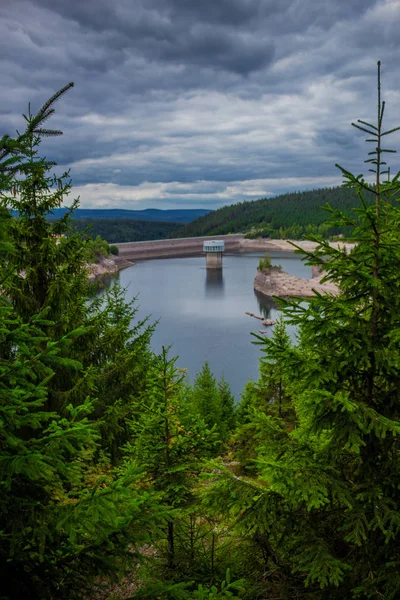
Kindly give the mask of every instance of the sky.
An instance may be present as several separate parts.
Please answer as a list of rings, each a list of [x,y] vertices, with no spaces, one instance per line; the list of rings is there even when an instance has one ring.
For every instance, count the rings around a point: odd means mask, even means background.
[[[71,169],[74,196],[80,195],[82,208],[209,208],[291,192],[341,184],[341,178],[335,163],[361,174],[369,169],[362,163],[371,148],[351,125],[355,119],[376,120],[376,62],[381,59],[383,96],[387,103],[387,127],[400,126],[400,0],[0,0],[0,135],[23,129],[23,117],[30,101],[33,113],[56,91],[72,80],[76,85],[59,100],[50,127],[63,129],[64,137],[45,141],[42,150],[48,159],[56,160],[60,169]],[[400,149],[400,136],[393,136],[392,146]],[[397,169],[396,155],[391,167]]]

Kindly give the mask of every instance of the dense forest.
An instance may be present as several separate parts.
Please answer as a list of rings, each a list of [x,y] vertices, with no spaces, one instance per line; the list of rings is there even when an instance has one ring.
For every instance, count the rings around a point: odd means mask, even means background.
[[[156,221],[148,221],[133,219],[113,218],[103,219],[99,218],[93,219],[73,218],[72,223],[73,229],[79,232],[84,232],[88,235],[93,238],[100,236],[111,244],[118,243],[140,241],[161,239],[171,237],[176,230],[181,227],[181,223],[164,222]]]
[[[237,407],[225,379],[216,380],[207,362],[191,386],[165,347],[156,355],[150,346],[155,324],[137,318],[137,306],[125,300],[124,291],[116,282],[101,295],[91,297],[86,268],[87,254],[98,246],[74,230],[69,212],[60,220],[48,221],[48,212],[66,202],[72,190],[68,172],[57,178],[52,173],[53,164],[40,156],[41,139],[62,134],[47,128],[56,101],[70,89],[71,83],[48,100],[36,114],[27,114],[25,132],[0,138],[0,473],[0,595],[3,600],[81,600],[289,600],[398,599],[400,595],[400,317],[400,211],[392,201],[400,192],[399,175],[387,178],[382,146],[384,105],[378,95],[378,122],[355,124],[375,142],[368,164],[376,173],[375,186],[341,168],[345,185],[350,186],[356,211],[351,220],[336,209],[330,219],[347,227],[356,243],[349,253],[320,238],[315,250],[305,257],[309,264],[322,266],[328,280],[338,285],[338,295],[317,295],[304,301],[280,301],[281,315],[270,337],[253,335],[260,349],[259,380],[247,384]],[[287,335],[287,323],[298,328],[296,342]],[[373,205],[364,201],[364,192],[375,195]]]
[[[133,210],[121,208],[78,208],[74,213],[74,219],[134,219],[140,221],[156,221],[166,223],[189,223],[211,212],[205,208],[172,208],[168,209],[146,208],[143,210]],[[57,219],[63,217],[68,210],[65,208],[56,208],[52,211],[52,215]]]
[[[334,209],[340,210],[346,215],[350,215],[354,206],[354,189],[335,187],[285,194],[272,198],[267,198],[254,201],[247,201],[223,207],[188,224],[176,232],[175,237],[185,237],[209,235],[220,235],[232,233],[249,233],[249,237],[265,237],[285,239],[300,239],[303,235],[318,234],[324,237],[341,234],[349,234],[350,228],[343,222],[327,222],[330,213],[322,208],[328,204]],[[364,200],[368,204],[372,204],[374,200],[374,193],[366,191]]]
[[[79,208],[74,211],[74,219],[133,219],[141,221],[153,221],[175,223],[188,223],[210,212],[208,209],[148,209],[141,210],[123,209],[87,209]],[[66,214],[67,209],[58,207],[52,210],[51,214],[55,218],[60,218]]]

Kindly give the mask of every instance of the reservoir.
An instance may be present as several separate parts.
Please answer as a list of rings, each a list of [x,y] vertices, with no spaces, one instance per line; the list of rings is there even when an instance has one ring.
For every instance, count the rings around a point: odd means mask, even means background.
[[[223,374],[230,385],[233,393],[238,401],[246,382],[250,379],[256,380],[258,376],[258,364],[261,353],[261,347],[253,344],[254,338],[250,333],[268,329],[270,336],[272,328],[263,327],[260,321],[245,314],[249,312],[276,320],[279,313],[272,300],[255,293],[253,285],[259,259],[264,256],[264,252],[224,254],[222,271],[215,269],[206,269],[205,256],[197,257],[158,259],[140,262],[120,272],[118,276],[122,286],[127,289],[127,300],[136,297],[139,308],[137,318],[150,317],[150,322],[159,321],[152,339],[152,346],[155,352],[159,352],[162,345],[171,347],[169,356],[178,356],[177,366],[188,370],[188,376],[191,382],[205,361],[209,362],[211,370],[218,379]],[[280,264],[289,274],[307,278],[311,278],[311,268],[305,265],[297,255],[276,252],[271,254],[271,264]],[[294,329],[288,329],[291,336],[295,336]]]

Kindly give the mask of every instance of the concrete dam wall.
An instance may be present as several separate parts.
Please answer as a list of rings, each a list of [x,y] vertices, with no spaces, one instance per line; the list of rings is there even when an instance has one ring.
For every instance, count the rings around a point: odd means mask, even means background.
[[[192,256],[198,256],[203,255],[203,242],[212,239],[208,236],[204,237],[171,239],[115,244],[119,250],[119,256],[128,260],[142,260],[160,258],[166,258]],[[234,234],[230,235],[217,235],[216,238],[225,241],[225,252],[240,250],[240,243],[244,238],[244,234]]]

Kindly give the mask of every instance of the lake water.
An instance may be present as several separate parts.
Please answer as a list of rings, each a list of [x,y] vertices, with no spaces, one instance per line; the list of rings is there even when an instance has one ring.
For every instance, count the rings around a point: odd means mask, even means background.
[[[247,380],[258,378],[258,362],[261,355],[260,347],[253,344],[254,339],[251,333],[263,328],[260,321],[246,315],[245,311],[275,319],[279,313],[272,301],[256,293],[252,287],[258,263],[264,252],[253,253],[224,255],[222,271],[206,270],[205,257],[194,257],[143,261],[120,272],[119,277],[122,286],[127,288],[127,299],[138,295],[139,319],[150,314],[152,322],[159,321],[152,340],[153,349],[157,352],[161,350],[161,346],[171,346],[171,355],[180,356],[177,365],[181,368],[187,368],[191,381],[205,362],[209,361],[212,371],[218,378],[223,374],[229,383],[237,400]],[[297,256],[285,253],[272,253],[272,264],[281,264],[284,270],[291,274],[307,278],[311,278],[311,268],[304,265]]]

